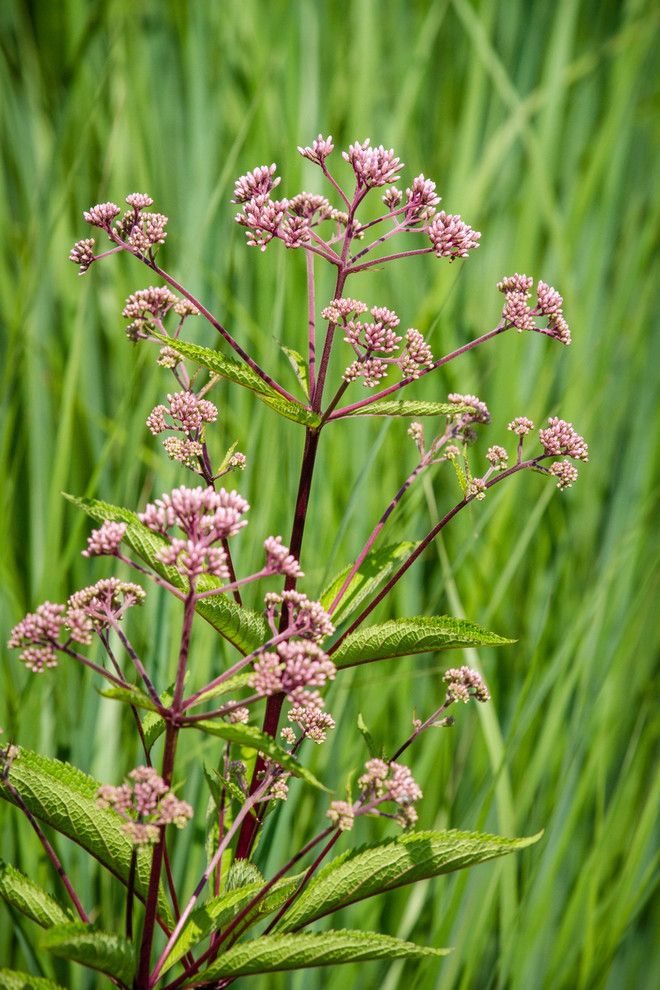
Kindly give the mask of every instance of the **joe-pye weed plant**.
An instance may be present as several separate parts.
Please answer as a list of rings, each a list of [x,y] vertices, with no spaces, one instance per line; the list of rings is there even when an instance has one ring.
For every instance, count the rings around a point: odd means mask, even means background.
[[[360,300],[357,275],[425,253],[458,264],[479,246],[480,235],[459,217],[440,210],[435,183],[420,173],[403,192],[397,185],[403,166],[392,150],[363,141],[343,152],[345,184],[329,166],[334,143],[321,135],[299,153],[323,173],[331,198],[304,192],[278,200],[276,165],[262,166],[236,180],[234,198],[249,245],[265,252],[276,240],[303,257],[307,275],[307,353],[281,344],[298,382],[292,391],[257,363],[216,317],[157,261],[168,223],[147,194],[130,193],[125,211],[111,201],[91,207],[83,216],[110,244],[99,250],[93,237],[77,242],[70,255],[82,274],[105,257],[127,252],[151,271],[155,284],[132,293],[124,308],[127,336],[139,346],[156,345],[158,363],[173,376],[171,390],[146,420],[170,458],[195,477],[134,511],[100,501],[71,497],[97,522],[83,555],[113,557],[122,569],[71,595],[65,604],[45,602],[16,625],[9,640],[29,670],[48,674],[64,658],[85,665],[105,696],[126,708],[142,757],[114,782],[97,782],[76,768],[8,742],[0,750],[0,794],[18,808],[35,832],[58,877],[57,899],[10,865],[0,867],[0,894],[9,905],[43,927],[34,948],[102,972],[116,987],[224,988],[241,976],[375,959],[421,959],[450,951],[366,931],[306,929],[311,923],[364,898],[511,852],[537,841],[457,831],[415,830],[423,783],[414,777],[415,749],[437,745],[434,730],[454,726],[458,703],[489,702],[488,690],[476,669],[450,667],[424,712],[411,712],[411,725],[387,727],[387,749],[377,748],[362,718],[354,729],[364,737],[366,763],[355,768],[342,794],[330,794],[325,818],[301,848],[293,848],[273,811],[283,801],[300,801],[302,788],[325,788],[305,765],[306,752],[336,728],[324,691],[346,668],[396,657],[508,642],[477,624],[445,616],[412,616],[370,625],[366,621],[453,517],[523,470],[541,473],[564,491],[578,477],[574,461],[587,461],[588,446],[570,423],[553,416],[539,432],[524,414],[504,425],[482,463],[469,451],[479,429],[491,423],[487,404],[474,395],[451,393],[443,403],[404,397],[417,380],[508,331],[534,332],[568,345],[571,338],[558,291],[521,273],[503,278],[496,288],[505,296],[499,323],[454,351],[437,358],[419,328],[402,329],[391,300]],[[409,465],[357,555],[324,590],[305,587],[304,529],[324,524],[313,511],[317,451],[346,420],[364,416],[394,417],[406,424]],[[263,566],[246,574],[240,550],[250,506],[233,484],[250,465],[235,443],[226,453],[217,449],[210,434],[219,414],[211,396],[221,377],[253,393],[254,398],[301,427],[301,465],[289,539],[263,532]],[[180,615],[181,634],[168,683],[160,683],[141,657],[125,615],[141,604],[148,589],[166,595]],[[121,895],[123,917],[83,902],[60,860],[53,831],[75,842],[111,874]],[[383,531],[411,487],[432,470],[447,510],[422,540],[391,544]],[[188,732],[207,736],[206,801],[195,809],[185,802],[177,755]],[[217,671],[202,683],[195,665],[194,627],[202,620],[218,631]],[[195,828],[191,854],[199,860],[199,879],[192,890],[176,885],[178,829]],[[366,815],[391,821],[391,837],[359,848],[348,845],[354,821]],[[186,341],[186,330],[193,317],[205,319],[226,345],[222,352]],[[265,824],[280,866],[265,878],[253,861]],[[315,268],[330,264],[337,278],[332,299],[316,300]],[[3,970],[0,987],[57,987],[52,980]],[[334,353],[344,350],[342,378],[333,381]]]

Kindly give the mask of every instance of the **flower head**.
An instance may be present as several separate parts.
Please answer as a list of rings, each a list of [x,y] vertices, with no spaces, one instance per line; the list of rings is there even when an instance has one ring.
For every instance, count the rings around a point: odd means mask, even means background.
[[[95,238],[90,238],[81,240],[75,243],[72,248],[69,255],[69,260],[78,265],[80,275],[84,274],[95,260],[94,250]]]
[[[181,830],[194,814],[190,805],[180,800],[152,767],[140,766],[131,771],[129,775],[130,781],[116,787],[109,785],[102,785],[97,792],[97,806],[102,809],[112,809],[124,819],[123,830],[135,846],[154,844],[158,840],[161,827],[172,824]]]
[[[557,480],[557,487],[561,492],[571,487],[578,477],[578,470],[570,461],[566,460],[555,462],[550,466],[549,471]]]
[[[529,434],[534,428],[532,420],[526,417],[516,417],[507,425],[507,429],[521,438]]]
[[[358,185],[362,185],[368,188],[382,186],[395,181],[403,166],[399,158],[395,157],[393,149],[386,150],[382,144],[377,147],[370,147],[370,140],[366,139],[363,143],[357,142],[350,146],[348,152],[342,152],[342,156],[351,166],[358,181]]]
[[[127,527],[125,523],[106,520],[99,529],[93,530],[88,540],[87,550],[82,551],[82,555],[88,557],[103,555],[113,555],[117,553],[119,546],[125,535]]]
[[[470,422],[485,424],[490,423],[491,419],[490,413],[486,404],[476,396],[471,394],[450,393],[447,400],[453,405],[470,407],[469,413],[458,413],[457,415],[468,417]]]
[[[348,831],[353,827],[355,812],[353,806],[347,802],[338,800],[331,803],[326,815],[330,820],[333,825],[341,831]]]
[[[442,677],[447,686],[447,694],[452,700],[467,703],[472,697],[481,702],[487,702],[490,698],[488,690],[480,674],[468,666],[457,668],[448,669]]]
[[[585,440],[574,428],[572,424],[556,417],[550,417],[548,428],[539,431],[539,438],[547,455],[565,455],[584,462],[588,461],[588,446]]]
[[[460,257],[467,258],[470,251],[479,248],[480,232],[475,231],[463,221],[459,215],[450,215],[441,210],[434,218],[427,230],[435,253],[437,257],[447,257],[453,260]]]
[[[107,229],[114,218],[120,214],[121,210],[115,203],[109,202],[105,202],[94,206],[83,213],[84,218],[86,222],[92,225]]]
[[[265,596],[266,610],[270,622],[274,625],[276,618],[283,612],[287,615],[288,621],[287,628],[292,628],[298,636],[313,640],[319,643],[335,631],[329,615],[318,601],[311,600],[305,595],[297,591],[289,590],[280,594],[270,593]]]
[[[312,142],[311,146],[302,147],[298,146],[297,150],[303,157],[316,164],[323,166],[326,159],[334,150],[334,146],[332,136],[324,138],[320,133],[317,138]]]
[[[282,540],[280,536],[274,537],[272,536],[267,538],[264,544],[267,559],[266,568],[269,573],[286,575],[298,578],[305,577],[296,558],[290,553],[288,548],[282,544]]]
[[[269,166],[260,166],[240,177],[235,181],[233,203],[239,204],[247,202],[258,196],[267,196],[281,181],[280,177],[274,177],[277,167],[274,163]]]

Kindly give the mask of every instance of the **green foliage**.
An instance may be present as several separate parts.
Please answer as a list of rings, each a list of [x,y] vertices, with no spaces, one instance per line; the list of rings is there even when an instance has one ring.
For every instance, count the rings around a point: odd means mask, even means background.
[[[119,981],[121,986],[131,987],[135,968],[135,957],[134,946],[124,938],[80,923],[70,923],[50,928],[41,939],[41,945],[54,955],[83,965],[96,971],[101,972]]]
[[[453,404],[426,401],[404,400],[379,400],[369,405],[355,410],[348,414],[351,418],[358,416],[388,416],[416,418],[421,417],[455,415],[456,413],[468,411],[470,407]]]
[[[62,986],[46,978],[35,976],[29,974],[2,968],[0,971],[0,990],[65,990]]]
[[[357,630],[348,636],[333,654],[333,661],[339,668],[343,668],[398,657],[410,656],[423,653],[482,646],[502,646],[513,642],[487,630],[474,623],[447,616],[419,616],[409,618],[390,620],[386,623]]]
[[[68,922],[70,917],[54,898],[28,877],[12,866],[0,861],[0,897],[9,905],[40,925],[45,928]]]
[[[205,971],[205,978],[214,979],[226,976],[236,976],[333,965],[379,959],[406,959],[411,960],[447,954],[451,950],[424,947],[373,932],[355,931],[327,931],[321,934],[269,935],[231,949]]]
[[[96,796],[100,783],[68,764],[21,748],[19,756],[12,762],[8,779],[34,816],[80,846],[120,880],[127,883],[134,846],[122,830],[122,820],[115,812],[97,808]],[[146,849],[138,854],[135,887],[137,893],[144,897],[148,884],[150,856]],[[11,802],[12,796],[0,779],[0,797]],[[169,919],[169,909],[165,900],[161,900],[160,909],[165,919]]]
[[[357,612],[362,605],[367,603],[385,583],[387,579],[415,547],[416,543],[404,541],[399,543],[381,548],[369,553],[352,579],[333,615],[334,622],[342,622]],[[329,587],[324,590],[320,599],[322,605],[327,608],[331,604],[343,585],[352,568],[350,563],[335,577]]]
[[[271,388],[244,363],[234,358],[224,356],[217,351],[181,340],[167,340],[168,345],[184,357],[211,371],[251,391],[260,400],[281,416],[304,426],[319,426],[322,417],[298,403],[287,400]],[[156,334],[162,341],[166,338]]]
[[[294,931],[311,922],[353,903],[405,885],[474,865],[524,848],[537,842],[543,833],[520,839],[507,839],[496,836],[456,831],[442,832],[415,832],[366,847],[350,850],[327,865],[296,902],[278,926],[278,931]]]
[[[185,955],[188,950],[199,945],[213,932],[222,930],[242,911],[259,892],[264,885],[261,881],[229,891],[210,899],[202,906],[192,912],[164,968],[164,972]],[[249,927],[279,908],[295,889],[302,876],[295,876],[278,881],[267,895],[254,907],[241,924]]]

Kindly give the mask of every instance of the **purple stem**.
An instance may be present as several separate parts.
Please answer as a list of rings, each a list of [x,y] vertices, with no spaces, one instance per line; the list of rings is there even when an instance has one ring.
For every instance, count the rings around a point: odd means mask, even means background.
[[[147,989],[155,986],[161,971],[169,955],[208,881],[229,844],[244,820],[251,812],[253,808],[262,798],[271,785],[273,777],[267,776],[256,790],[246,800],[210,861],[180,917],[167,942],[151,975],[144,984]]]
[[[359,627],[364,620],[380,603],[389,593],[400,579],[447,524],[456,515],[468,504],[474,500],[474,496],[464,498],[447,513],[411,553],[406,560],[389,580],[383,588],[360,614],[351,625],[333,645],[328,652],[331,656],[346,638]],[[489,489],[506,478],[526,468],[535,467],[540,458],[536,458],[515,465],[490,480],[485,487]]]
[[[24,814],[38,838],[45,852],[67,891],[82,922],[86,924],[90,924],[90,919],[83,907],[56,852],[42,830],[36,819],[6,774],[3,778],[3,782],[16,804]]]
[[[431,253],[435,250],[431,245],[430,247],[400,252],[380,258],[355,266],[351,265],[347,270],[347,274],[352,274],[372,268],[379,265],[404,258]]]
[[[315,389],[315,365],[316,361],[315,352],[316,347],[315,332],[315,293],[314,262],[312,254],[306,251],[307,294],[308,304],[308,356],[309,390],[310,398],[313,394]]]
[[[328,609],[330,616],[334,612],[353,579],[390,516],[407,490],[427,464],[422,460],[409,476],[391,501],[372,532],[337,594]]]
[[[137,258],[158,275],[176,291],[188,299],[220,334],[245,363],[268,385],[289,401],[298,402],[295,398],[281,386],[255,362],[217,319],[210,312],[201,302],[165,271],[152,259],[132,249],[124,242],[108,227],[108,233],[115,242]]]
[[[118,623],[111,620],[112,626],[123,645],[137,671],[144,683],[150,697],[161,715],[164,709],[160,698],[142,663],[131,644]]]

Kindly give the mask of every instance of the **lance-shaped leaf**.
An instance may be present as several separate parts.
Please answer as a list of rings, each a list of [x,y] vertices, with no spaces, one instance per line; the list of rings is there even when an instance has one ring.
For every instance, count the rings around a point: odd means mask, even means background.
[[[472,406],[428,401],[406,400],[379,400],[346,413],[340,418],[362,416],[392,416],[416,418],[431,416],[443,416],[454,415],[471,411]]]
[[[81,508],[97,522],[108,520],[125,523],[127,528],[124,541],[137,557],[146,563],[160,576],[179,589],[185,591],[186,586],[184,579],[174,567],[164,565],[158,558],[159,553],[168,545],[165,540],[140,522],[136,514],[125,508],[94,499],[65,495],[69,501]],[[234,600],[223,594],[200,601],[197,605],[197,612],[222,634],[224,638],[244,654],[250,653],[272,636],[267,623],[262,615],[238,605]],[[205,575],[198,578],[198,591],[205,591],[222,585],[219,579]]]
[[[309,398],[309,387],[307,362],[299,352],[277,341],[279,347],[289,360],[297,379],[301,386],[306,397]]]
[[[345,639],[334,653],[330,650],[333,661],[338,668],[348,667],[396,657],[461,648],[506,645],[515,641],[500,636],[472,622],[448,616],[420,616],[388,621],[384,623],[355,631]]]
[[[126,883],[129,875],[131,858],[134,847],[122,829],[122,820],[114,811],[97,808],[96,794],[101,784],[67,763],[21,748],[18,756],[12,761],[9,773],[9,780],[26,806],[38,820],[50,826],[83,848],[119,879]],[[148,889],[151,855],[147,848],[138,852],[135,885],[136,892],[143,900]],[[166,923],[172,921],[167,903],[162,895],[159,900],[159,910]],[[13,803],[12,795],[0,779],[0,797]]]
[[[94,970],[108,975],[118,980],[125,986],[131,986],[135,969],[135,955],[132,943],[120,936],[95,929],[77,922],[51,928],[41,939],[41,945],[56,956],[74,961]]]
[[[59,984],[57,984],[47,978],[35,976],[30,974],[2,968],[0,971],[0,990],[66,990]]]
[[[366,600],[372,598],[398,565],[403,557],[407,557],[418,544],[415,542],[406,541],[391,545],[369,553],[352,579],[333,614],[333,620],[336,624],[345,620],[358,610]],[[332,603],[342,587],[353,565],[349,564],[338,574],[324,591],[320,600],[326,610]]]
[[[257,398],[285,418],[306,426],[318,426],[321,421],[320,415],[307,408],[300,403],[288,400],[266,383],[245,364],[212,349],[181,340],[168,338],[157,334],[152,334],[182,356],[235,383],[254,392]]]
[[[44,928],[67,923],[71,921],[71,917],[57,901],[45,890],[12,866],[0,861],[0,898],[13,908],[20,912]]]
[[[156,706],[149,696],[133,685],[128,685],[125,687],[115,687],[102,690],[98,693],[103,697],[118,701],[124,704],[134,707],[142,708],[152,712],[157,712]]]
[[[163,972],[169,969],[191,949],[198,945],[214,931],[219,931],[232,921],[254,898],[263,887],[263,883],[255,882],[244,887],[226,892],[212,899],[192,912],[164,967]],[[278,881],[269,892],[250,912],[241,923],[240,927],[251,926],[280,907],[294,891],[304,875],[300,874],[293,877]]]
[[[419,946],[409,942],[372,932],[341,930],[314,934],[269,935],[235,946],[222,956],[203,973],[205,980],[218,979],[222,977],[246,975],[334,965],[380,959],[404,959],[415,960],[446,955],[450,950]]]
[[[470,833],[451,830],[439,832],[422,832],[405,834],[389,840],[349,851],[328,864],[294,904],[277,927],[281,931],[292,931],[328,914],[361,900],[392,890],[398,887],[474,865],[518,850],[537,842],[543,832],[530,837],[511,839],[480,833]]]
[[[217,721],[202,720],[192,723],[192,727],[240,746],[260,752],[273,760],[286,770],[310,784],[323,790],[327,790],[308,769],[301,765],[295,757],[278,746],[272,737],[253,726],[238,723],[234,724]]]

